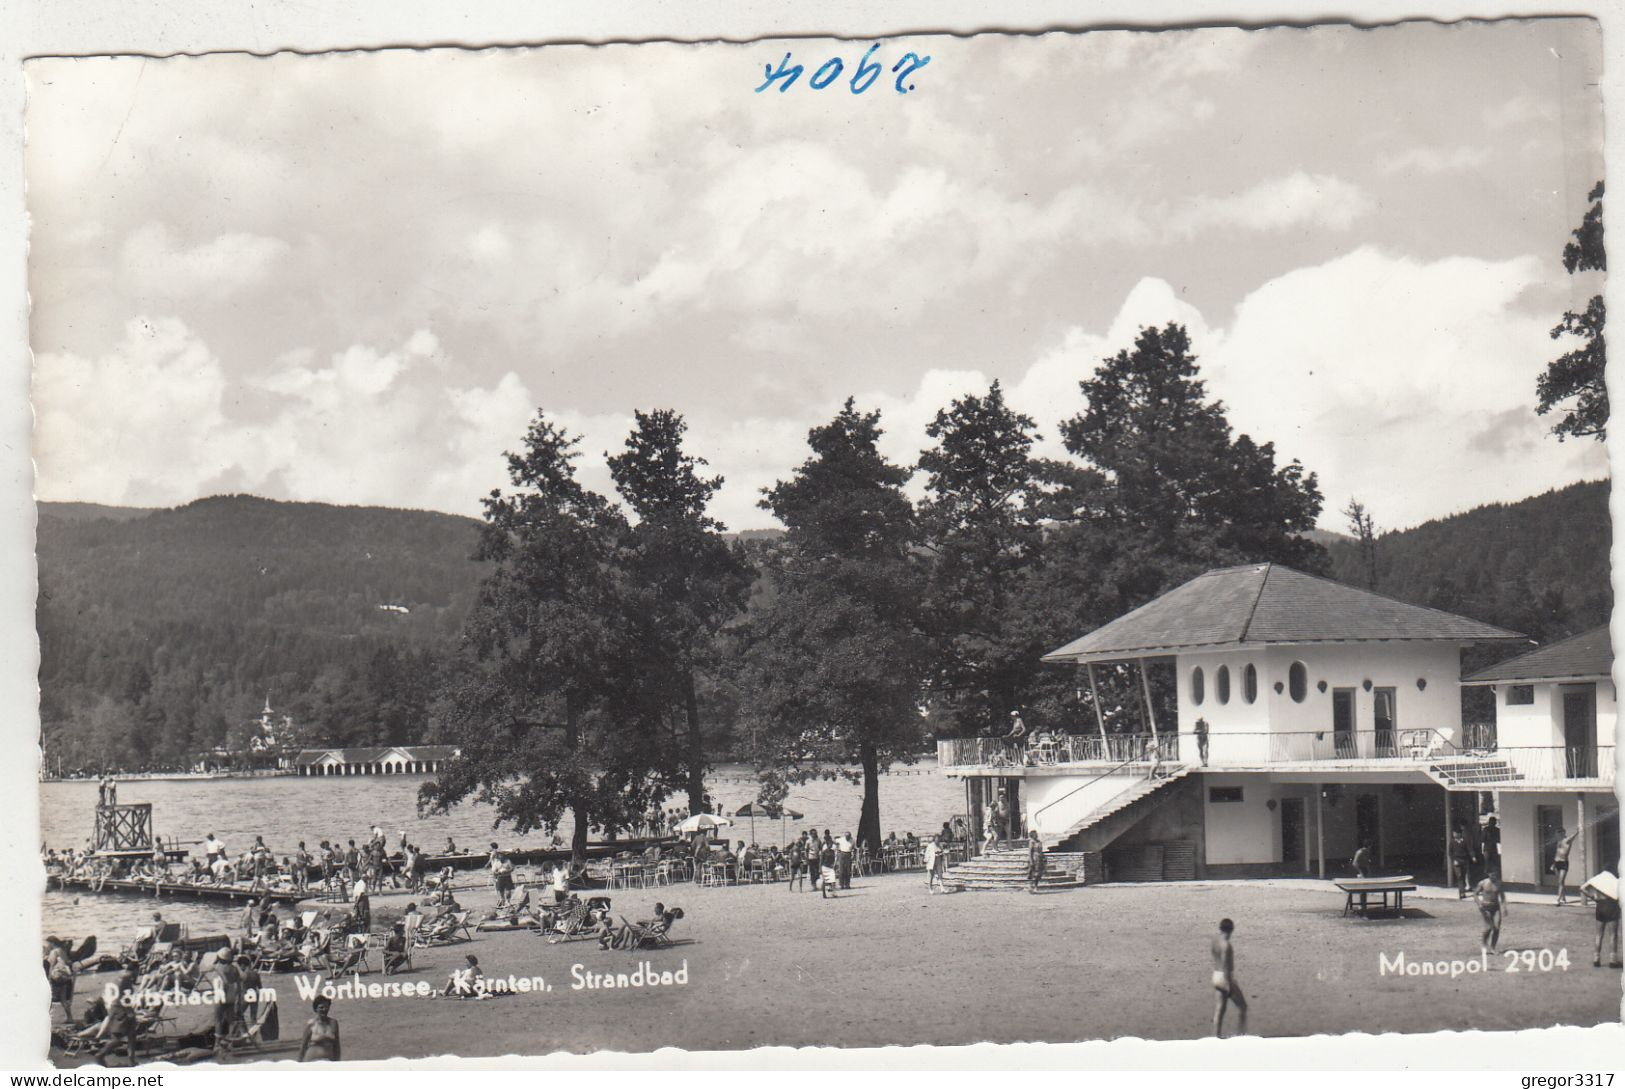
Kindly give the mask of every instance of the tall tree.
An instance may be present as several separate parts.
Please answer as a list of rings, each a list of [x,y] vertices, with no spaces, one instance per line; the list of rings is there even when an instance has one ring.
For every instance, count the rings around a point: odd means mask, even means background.
[[[724,478],[701,475],[707,461],[685,452],[682,444],[687,425],[681,416],[669,410],[635,413],[636,422],[623,453],[607,460],[619,494],[638,520],[627,537],[626,561],[650,642],[641,659],[661,671],[667,706],[680,709],[684,736],[683,749],[689,811],[702,812],[706,759],[701,718],[700,675],[716,667],[717,634],[744,609],[752,577],[740,553],[721,538],[722,524],[706,514],[709,503]]]
[[[1186,330],[1178,324],[1142,328],[1132,346],[1107,359],[1079,385],[1086,401],[1085,410],[1060,424],[1065,446],[1078,461],[1064,470],[1042,503],[1054,526],[1046,541],[1046,565],[1031,589],[1027,611],[1052,647],[1118,617],[1207,569],[1240,563],[1274,561],[1318,573],[1328,566],[1325,550],[1301,534],[1314,526],[1322,505],[1317,478],[1296,461],[1277,466],[1273,445],[1232,434],[1222,403],[1208,398]],[[1070,722],[1092,714],[1074,678],[1055,671],[1039,678],[1048,691],[1038,701],[1040,711]],[[1118,706],[1138,698],[1123,680],[1102,675],[1102,695]],[[1162,709],[1169,699],[1167,679],[1153,676],[1153,704]]]
[[[559,827],[568,812],[573,816],[572,854],[582,860],[591,827],[615,830],[633,825],[671,786],[676,755],[660,720],[658,685],[638,660],[640,618],[625,583],[620,545],[627,536],[626,520],[607,500],[583,487],[574,475],[578,441],[538,412],[527,432],[523,452],[507,455],[512,492],[495,491],[484,501],[485,521],[475,558],[492,563],[462,635],[458,662],[448,669],[438,702],[441,740],[460,746],[460,754],[439,777],[420,788],[420,808],[439,813],[471,797],[495,807],[496,822],[510,822],[518,832]]]
[[[922,453],[918,467],[926,476],[926,498],[919,508],[920,537],[929,559],[922,614],[934,655],[926,696],[936,730],[955,734],[988,732],[1024,701],[1044,649],[1043,638],[1018,607],[1024,586],[1037,572],[1043,557],[1043,465],[1031,452],[1038,435],[1034,419],[1010,409],[996,380],[985,396],[968,395],[938,412],[926,432],[937,444]]]
[[[1273,560],[1318,571],[1327,563],[1323,548],[1300,535],[1313,527],[1322,505],[1316,477],[1295,460],[1277,468],[1273,443],[1257,444],[1246,434],[1232,438],[1222,402],[1208,400],[1186,329],[1172,322],[1164,328],[1143,327],[1133,346],[1106,360],[1093,376],[1080,382],[1087,408],[1061,425],[1067,450],[1104,474],[1111,519],[1125,529],[1168,544],[1196,559]]]
[[[1555,408],[1562,408],[1561,418],[1551,429],[1559,438],[1592,436],[1601,441],[1606,439],[1609,410],[1606,382],[1605,301],[1600,292],[1592,296],[1584,312],[1567,311],[1551,333],[1553,339],[1569,336],[1580,338],[1579,346],[1550,362],[1537,380],[1538,414],[1546,415]],[[1563,253],[1563,264],[1570,274],[1606,271],[1602,202],[1605,184],[1599,180],[1587,197],[1592,202],[1579,227],[1574,229]]]
[[[874,848],[880,843],[879,776],[882,763],[911,759],[923,740],[923,724],[918,701],[927,648],[918,628],[921,586],[920,567],[912,552],[916,536],[914,510],[903,490],[911,472],[889,462],[878,451],[879,413],[859,413],[850,398],[836,418],[808,434],[812,454],[791,478],[768,489],[762,502],[788,529],[769,564],[775,595],[754,617],[742,670],[745,686],[752,694],[746,722],[756,760],[794,782],[819,774],[823,761],[858,765],[864,790],[857,837]]]
[[[1373,517],[1358,499],[1351,497],[1342,512],[1357,543],[1364,577],[1368,589],[1375,590],[1377,586],[1377,553],[1376,532]]]

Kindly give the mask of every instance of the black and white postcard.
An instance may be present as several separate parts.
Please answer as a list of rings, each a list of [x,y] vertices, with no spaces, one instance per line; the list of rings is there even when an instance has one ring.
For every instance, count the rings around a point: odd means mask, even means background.
[[[1590,17],[1475,22],[1147,29],[30,59],[25,150],[38,580],[41,935],[51,1064],[68,1067],[636,1052],[1499,1031],[1618,1023],[1621,987],[1604,286],[1603,32]]]

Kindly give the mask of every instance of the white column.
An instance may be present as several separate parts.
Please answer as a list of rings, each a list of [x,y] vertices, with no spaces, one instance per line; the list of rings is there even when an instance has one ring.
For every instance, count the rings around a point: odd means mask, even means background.
[[[1316,783],[1315,788],[1315,816],[1317,843],[1318,874],[1321,879],[1326,879],[1326,865],[1323,814],[1323,794],[1324,788],[1322,784]]]

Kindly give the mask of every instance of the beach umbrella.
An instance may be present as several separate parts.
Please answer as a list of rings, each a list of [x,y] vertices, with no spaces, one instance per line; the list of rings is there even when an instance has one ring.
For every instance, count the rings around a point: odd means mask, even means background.
[[[677,825],[677,832],[685,834],[691,834],[697,832],[712,832],[719,829],[731,826],[732,822],[727,817],[705,813],[692,814]]]
[[[781,820],[781,846],[785,836],[784,820],[799,820],[804,818],[802,813],[783,807],[770,807],[757,802],[748,802],[737,810],[735,816],[745,816],[751,818],[751,838],[754,843],[754,818],[758,815],[768,818],[777,818]]]

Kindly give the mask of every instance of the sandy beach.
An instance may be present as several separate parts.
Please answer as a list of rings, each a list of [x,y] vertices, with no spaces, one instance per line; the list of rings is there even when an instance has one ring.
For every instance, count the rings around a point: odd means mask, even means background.
[[[998,893],[928,894],[919,875],[861,877],[836,900],[778,885],[719,888],[676,887],[612,892],[616,913],[642,918],[657,900],[685,908],[671,949],[633,953],[600,951],[594,941],[552,944],[528,932],[478,933],[474,941],[416,952],[414,970],[395,977],[367,973],[365,983],[425,981],[436,988],[472,952],[489,976],[542,977],[547,989],[478,1002],[414,997],[341,998],[334,1004],[346,1059],[657,1049],[736,1049],[770,1045],[863,1046],[1035,1041],[1063,1042],[1123,1036],[1188,1040],[1208,1033],[1214,996],[1208,981],[1207,938],[1222,915],[1236,920],[1237,977],[1252,1004],[1251,1031],[1262,1036],[1519,1028],[1613,1022],[1620,1017],[1621,973],[1591,966],[1596,924],[1588,907],[1513,902],[1502,944],[1505,950],[1533,951],[1534,970],[1501,954],[1458,976],[1406,975],[1394,963],[1478,962],[1478,915],[1471,904],[1427,894],[1410,901],[1405,919],[1342,918],[1342,896],[1319,882],[1117,885],[1037,895]],[[295,1058],[308,1009],[291,975],[266,975],[279,996],[283,1039],[267,1046],[263,1059]],[[632,973],[642,961],[662,973],[687,967],[687,983],[609,989],[581,986],[588,973]],[[477,918],[494,902],[488,889],[460,896]],[[80,1004],[114,976],[100,973],[79,980]],[[1568,967],[1541,968],[1565,950]]]

